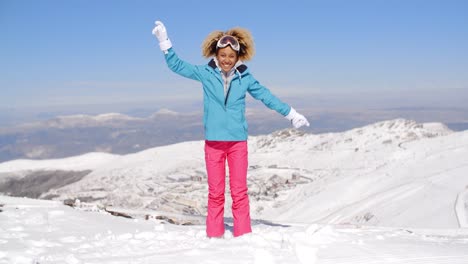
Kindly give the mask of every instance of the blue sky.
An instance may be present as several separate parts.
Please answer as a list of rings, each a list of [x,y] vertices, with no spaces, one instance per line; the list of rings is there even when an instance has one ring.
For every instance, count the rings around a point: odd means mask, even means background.
[[[202,64],[208,61],[201,56],[200,44],[211,31],[239,26],[247,28],[252,32],[256,45],[256,56],[247,64],[257,79],[281,97],[300,97],[306,101],[328,96],[343,102],[365,98],[376,101],[384,101],[389,97],[396,103],[403,97],[408,104],[428,104],[441,107],[464,105],[468,97],[468,1],[395,0],[341,1],[336,0],[320,1],[189,1],[111,1],[107,0],[53,1],[0,0],[0,86],[1,92],[0,107],[19,108],[33,106],[104,104],[183,101],[201,100],[200,84],[176,75],[167,69],[156,39],[151,33],[155,19],[165,22],[171,40],[180,57],[195,64]]]

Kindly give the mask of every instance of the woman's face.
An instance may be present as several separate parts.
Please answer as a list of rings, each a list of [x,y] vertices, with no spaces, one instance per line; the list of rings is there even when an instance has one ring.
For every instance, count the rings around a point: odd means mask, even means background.
[[[224,72],[227,72],[231,70],[235,65],[238,60],[238,55],[236,51],[234,51],[229,45],[223,48],[219,48],[217,51],[216,57],[218,61],[219,65]]]

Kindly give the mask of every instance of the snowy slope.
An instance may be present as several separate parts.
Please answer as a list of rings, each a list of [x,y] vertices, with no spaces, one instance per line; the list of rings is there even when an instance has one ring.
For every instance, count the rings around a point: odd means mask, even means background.
[[[119,159],[120,156],[106,153],[90,153],[82,155],[73,157],[60,159],[42,160],[27,160],[23,159],[0,163],[0,173],[22,172],[26,171],[43,170],[70,170],[74,171],[87,170],[92,170],[98,167],[106,166],[106,164],[112,163]]]
[[[294,223],[349,224],[422,228],[455,228],[467,226],[468,187],[468,132],[452,132],[441,124],[419,124],[409,120],[398,119],[378,123],[346,132],[314,135],[295,130],[284,130],[265,136],[249,137],[249,188],[252,216],[256,219]],[[128,209],[204,216],[206,212],[207,189],[203,150],[203,141],[193,141],[155,148],[126,156],[103,155],[96,153],[61,160],[39,161],[13,161],[0,164],[0,177],[12,177],[36,170],[59,169],[77,170],[88,169],[93,171],[79,181],[64,187],[51,190],[41,196],[58,200],[73,198],[106,206]],[[230,203],[228,194],[226,217],[230,217]]]
[[[203,141],[186,142],[152,149],[124,156],[93,153],[65,159],[40,161],[22,160],[0,163],[0,183],[8,179],[20,180],[39,171],[93,171],[79,181],[63,187],[50,190],[42,195],[59,201],[38,200],[0,196],[0,264],[87,263],[230,263],[371,264],[468,263],[468,158],[468,132],[453,132],[440,124],[422,124],[398,119],[379,123],[341,133],[313,135],[294,130],[286,130],[249,139],[249,189],[253,222],[253,233],[237,238],[232,238],[232,220],[227,209],[225,239],[206,239],[204,221],[207,188],[203,156]],[[193,225],[186,226],[169,224],[163,220],[144,220],[143,215],[161,213],[173,217],[187,217]],[[133,219],[112,216],[101,210],[101,206],[120,210],[137,217]],[[77,198],[88,201],[77,208],[66,207],[61,201],[68,198]]]
[[[58,263],[63,264],[103,264],[136,263],[140,264],[167,263],[241,263],[267,264],[282,263],[315,264],[327,263],[340,264],[418,264],[422,263],[441,264],[451,263],[456,264],[468,263],[468,233],[467,229],[449,230],[432,230],[373,227],[358,227],[350,225],[297,225],[275,224],[253,221],[253,233],[237,238],[232,238],[232,223],[228,223],[228,228],[224,239],[206,239],[203,225],[188,226],[174,225],[153,221],[115,217],[97,210],[87,212],[63,205],[59,202],[0,196],[0,264]]]
[[[465,226],[468,221],[465,213],[468,203],[466,192],[468,184],[468,132],[451,133],[436,124],[420,125],[402,120],[396,120],[376,124],[372,126],[354,130],[338,135],[329,135],[329,139],[317,139],[320,143],[310,140],[294,146],[296,150],[288,149],[283,142],[277,144],[277,148],[284,150],[288,153],[301,152],[310,154],[303,156],[303,160],[297,160],[301,167],[314,171],[315,181],[301,188],[283,201],[284,205],[272,209],[262,217],[269,219],[299,222],[347,223],[372,225],[426,227],[431,228],[448,228]],[[255,155],[259,160],[267,160],[260,155]],[[460,206],[456,208],[457,198]]]

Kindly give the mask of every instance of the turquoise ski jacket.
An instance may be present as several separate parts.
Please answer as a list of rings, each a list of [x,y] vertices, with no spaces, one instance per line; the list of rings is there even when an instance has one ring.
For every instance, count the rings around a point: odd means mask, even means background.
[[[165,57],[168,67],[174,72],[182,76],[201,82],[203,87],[204,98],[204,114],[203,118],[205,133],[205,139],[215,141],[243,141],[248,139],[248,127],[245,115],[245,99],[247,91],[254,98],[261,101],[269,108],[285,116],[289,113],[291,107],[276,97],[265,87],[258,82],[252,75],[246,65],[242,64],[236,68],[237,74],[232,80],[225,97],[222,74],[213,59],[207,65],[193,65],[184,61],[178,57],[172,47],[165,53]]]

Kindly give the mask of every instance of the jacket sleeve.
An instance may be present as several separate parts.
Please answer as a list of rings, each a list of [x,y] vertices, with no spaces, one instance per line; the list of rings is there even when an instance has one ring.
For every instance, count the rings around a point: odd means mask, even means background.
[[[178,57],[178,56],[173,49],[174,48],[170,48],[165,56],[166,62],[169,68],[170,69],[174,72],[184,77],[199,81],[201,81],[200,66],[196,66],[184,61]]]
[[[276,111],[285,117],[290,111],[291,107],[287,104],[281,101],[281,100],[271,93],[269,89],[262,85],[254,78],[250,75],[250,81],[248,89],[249,94],[254,98],[261,101],[265,105],[269,108]]]

